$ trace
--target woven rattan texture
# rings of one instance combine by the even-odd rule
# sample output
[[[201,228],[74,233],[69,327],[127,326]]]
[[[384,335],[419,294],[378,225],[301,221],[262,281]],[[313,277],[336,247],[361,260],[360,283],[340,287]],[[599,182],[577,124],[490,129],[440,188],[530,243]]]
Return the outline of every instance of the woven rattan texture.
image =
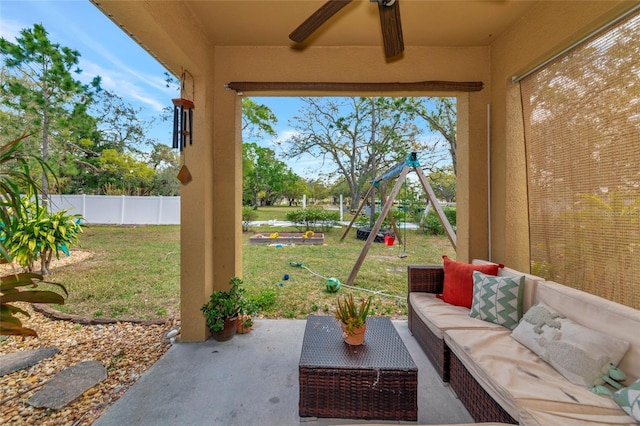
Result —
[[[415,292],[442,293],[444,280],[444,270],[442,266],[420,266],[410,265],[408,268],[408,288],[409,292]]]
[[[455,392],[465,407],[476,422],[500,422],[505,423],[518,424],[518,422],[505,411],[478,383],[455,355],[455,353],[451,352],[450,359],[450,378],[449,382],[451,387]]]
[[[389,318],[371,317],[367,320],[367,329],[363,346],[351,347],[343,342],[341,328],[331,316],[309,316],[306,327],[299,369],[300,396],[299,405],[299,416],[305,417],[345,418],[417,421],[417,398],[418,370]]]
[[[438,373],[444,382],[449,381],[449,350],[444,341],[433,334],[417,315],[409,302],[409,312],[408,325],[411,332],[416,339]],[[442,266],[422,266],[410,265],[408,268],[408,293],[415,292],[442,293],[444,280],[444,270]]]
[[[358,368],[378,369],[382,368],[407,370],[418,369],[390,320],[385,317],[368,317],[364,345],[356,346],[351,346],[344,343],[339,323],[333,317],[312,315],[308,317],[307,322],[300,361],[300,366],[309,367],[337,367],[345,369]]]
[[[443,382],[449,382],[449,365],[450,351],[443,339],[438,338],[422,321],[409,303],[409,328],[411,332],[428,358]]]

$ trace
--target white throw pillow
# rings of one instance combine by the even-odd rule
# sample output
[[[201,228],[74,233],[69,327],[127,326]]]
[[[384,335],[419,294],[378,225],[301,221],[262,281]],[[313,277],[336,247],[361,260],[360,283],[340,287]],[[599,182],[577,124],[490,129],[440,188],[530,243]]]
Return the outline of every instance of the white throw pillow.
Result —
[[[617,366],[629,348],[629,343],[588,328],[576,323],[551,309],[543,303],[539,303],[528,310],[510,336],[531,350],[554,368],[568,380],[575,384],[589,387],[604,383],[600,376],[608,374],[610,364]]]

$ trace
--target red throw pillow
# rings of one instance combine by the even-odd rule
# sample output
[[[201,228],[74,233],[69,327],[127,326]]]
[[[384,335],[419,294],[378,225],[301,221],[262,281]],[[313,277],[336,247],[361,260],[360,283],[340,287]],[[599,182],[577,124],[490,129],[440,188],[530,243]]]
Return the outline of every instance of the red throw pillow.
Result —
[[[473,293],[473,271],[478,271],[488,275],[497,275],[498,269],[503,267],[503,265],[493,264],[468,264],[451,260],[445,255],[443,256],[444,270],[444,277],[443,294],[437,296],[445,302],[453,305],[471,308]]]

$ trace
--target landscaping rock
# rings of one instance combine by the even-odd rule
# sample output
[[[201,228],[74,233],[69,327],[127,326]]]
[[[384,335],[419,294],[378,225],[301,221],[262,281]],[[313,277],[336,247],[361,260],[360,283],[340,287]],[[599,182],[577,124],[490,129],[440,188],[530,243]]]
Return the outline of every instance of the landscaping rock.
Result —
[[[77,398],[86,391],[107,378],[107,370],[99,361],[84,361],[62,371],[56,375],[27,401],[29,405],[39,408],[47,408],[58,410]]]
[[[51,357],[60,352],[60,350],[56,347],[46,347],[37,349],[18,352],[0,356],[0,377],[34,365],[40,361]]]

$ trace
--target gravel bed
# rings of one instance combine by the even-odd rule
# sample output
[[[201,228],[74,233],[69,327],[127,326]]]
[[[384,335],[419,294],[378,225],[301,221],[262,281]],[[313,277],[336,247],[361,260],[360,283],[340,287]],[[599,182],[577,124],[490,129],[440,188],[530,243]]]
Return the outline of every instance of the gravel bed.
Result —
[[[24,325],[37,331],[38,338],[7,337],[0,341],[0,355],[44,347],[54,346],[60,349],[60,353],[29,368],[0,377],[0,424],[77,425],[91,425],[106,408],[114,402],[154,363],[167,351],[171,344],[166,336],[167,331],[179,325],[171,322],[161,325],[144,325],[127,323],[84,325],[68,321],[52,320],[37,312],[27,305],[19,305],[31,313],[31,318],[23,321]],[[80,397],[59,411],[31,407],[27,402],[30,396],[62,369],[86,360],[98,360],[107,368],[108,376],[106,380],[88,390]]]
[[[179,320],[169,320],[165,323],[148,325],[123,322],[108,324],[82,324],[72,321],[52,319],[34,310],[30,304],[16,304],[30,313],[30,318],[19,316],[24,326],[34,329],[39,337],[0,337],[0,355],[52,346],[59,348],[60,352],[51,358],[44,360],[29,368],[0,377],[0,425],[90,425],[135,382],[153,364],[167,351],[171,344],[166,335],[172,329],[179,329]],[[90,360],[100,361],[108,370],[107,379],[87,391],[70,404],[58,411],[32,407],[26,403],[28,399],[57,373],[80,362]]]

